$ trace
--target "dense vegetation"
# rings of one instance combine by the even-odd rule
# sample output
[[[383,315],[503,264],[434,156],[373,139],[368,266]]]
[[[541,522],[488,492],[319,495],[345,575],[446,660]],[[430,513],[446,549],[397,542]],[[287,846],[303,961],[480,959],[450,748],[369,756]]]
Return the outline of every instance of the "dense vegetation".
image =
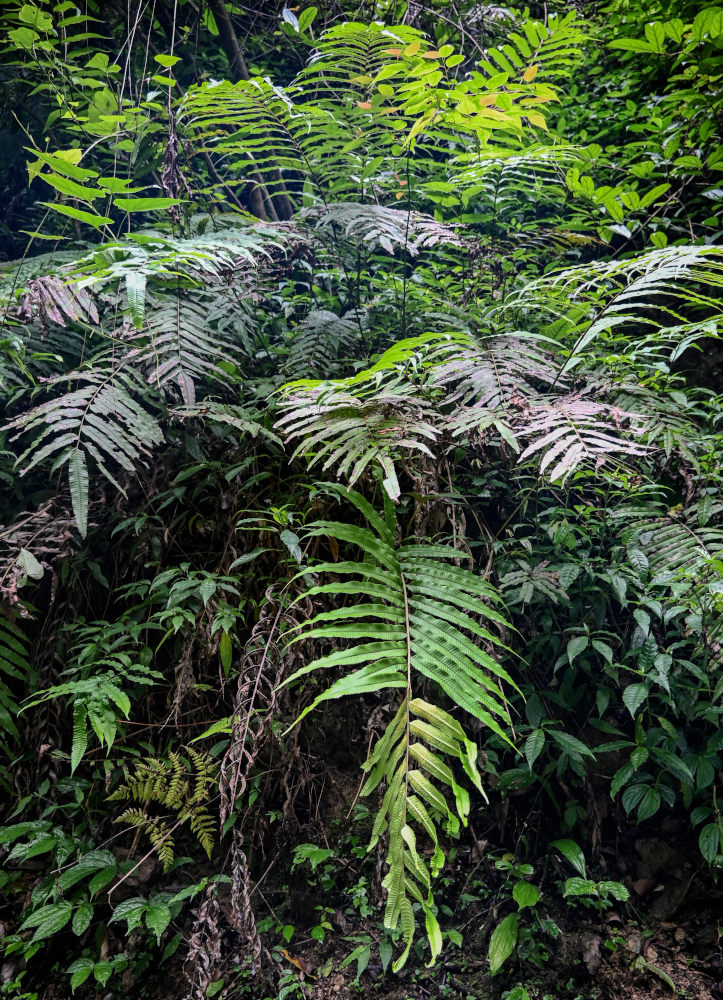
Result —
[[[720,321],[723,9],[692,0],[614,1],[582,11],[562,2],[521,9],[464,3],[319,3],[317,7],[160,0],[154,3],[2,2],[2,239],[0,625],[0,917],[3,997],[208,997],[399,996],[541,996],[540,977],[582,925],[588,949],[568,964],[593,975],[627,946],[619,928],[673,917],[695,884],[714,902],[723,859],[723,503]],[[668,872],[645,886],[626,859],[647,836],[668,850]],[[681,985],[643,948],[627,974],[666,991]]]

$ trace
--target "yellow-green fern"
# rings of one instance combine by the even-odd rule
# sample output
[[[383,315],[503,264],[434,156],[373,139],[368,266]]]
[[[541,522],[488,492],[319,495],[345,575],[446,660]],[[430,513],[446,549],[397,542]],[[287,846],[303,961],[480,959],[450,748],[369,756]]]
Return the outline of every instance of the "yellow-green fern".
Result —
[[[210,858],[215,841],[216,824],[207,806],[210,790],[216,782],[216,764],[205,755],[189,747],[183,747],[185,757],[177,752],[170,752],[167,760],[152,758],[135,765],[134,773],[108,797],[112,801],[131,800],[142,807],[129,806],[114,821],[129,824],[147,835],[166,872],[174,861],[174,831],[186,822],[200,845]],[[153,804],[169,811],[171,816],[149,814],[148,807]]]

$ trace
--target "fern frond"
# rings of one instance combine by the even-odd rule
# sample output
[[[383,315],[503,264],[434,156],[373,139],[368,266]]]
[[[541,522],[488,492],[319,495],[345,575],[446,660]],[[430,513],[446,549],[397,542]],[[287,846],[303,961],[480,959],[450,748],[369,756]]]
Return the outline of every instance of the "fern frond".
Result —
[[[597,339],[639,336],[649,333],[658,336],[686,324],[693,315],[701,336],[709,335],[704,326],[704,320],[720,318],[720,295],[723,288],[723,247],[712,245],[671,247],[639,254],[630,260],[582,264],[534,280],[508,298],[502,311],[521,309],[527,313],[533,308],[555,315],[577,338],[566,363],[566,368],[579,359]]]
[[[519,461],[523,462],[534,455],[540,458],[539,469],[553,482],[564,482],[573,471],[586,466],[596,471],[607,461],[619,461],[627,457],[645,454],[649,448],[638,440],[644,428],[638,415],[617,410],[613,407],[568,395],[546,403],[539,403],[522,413],[518,422],[514,428],[521,438],[530,442],[520,455]]]
[[[322,470],[335,468],[339,476],[344,475],[349,486],[353,486],[368,466],[374,462],[383,470],[385,491],[393,500],[399,498],[400,490],[393,459],[401,454],[420,453],[433,456],[427,442],[434,443],[439,433],[431,422],[435,411],[401,379],[389,382],[383,390],[370,391],[362,386],[357,394],[342,390],[336,383],[295,383],[288,387],[290,391],[282,403],[284,414],[276,426],[288,441],[300,439],[293,456],[307,455],[310,467],[321,463]]]
[[[102,474],[122,492],[122,488],[108,466],[116,465],[132,473],[164,438],[158,422],[139,401],[144,398],[143,385],[138,375],[129,368],[100,366],[57,377],[50,381],[49,388],[74,382],[77,388],[55,397],[8,422],[5,428],[16,431],[13,441],[22,435],[31,435],[32,442],[15,462],[23,476],[39,465],[52,460],[51,470],[67,465],[75,517],[81,535],[86,534],[88,491],[87,462],[89,457]]]
[[[334,373],[345,360],[355,356],[359,349],[360,331],[365,318],[354,309],[341,317],[328,310],[319,309],[311,312],[287,335],[290,342],[289,357],[287,367],[289,373],[301,378],[328,377]]]
[[[445,407],[450,408],[449,425],[454,434],[464,433],[487,418],[492,410],[507,410],[512,403],[518,406],[523,402],[535,400],[541,392],[549,389],[556,382],[559,367],[555,362],[554,344],[521,332],[515,334],[474,339],[458,337],[441,340],[436,347],[433,343],[427,359],[430,367],[429,383],[445,391]]]
[[[246,352],[247,337],[240,343],[223,329],[219,329],[209,311],[208,297],[201,295],[194,297],[179,295],[172,301],[159,297],[150,300],[145,328],[129,340],[135,351],[131,358],[134,365],[143,371],[148,383],[160,388],[174,382],[185,404],[194,405],[196,398],[196,383],[202,380],[223,383],[227,377],[219,366],[222,361],[240,363]],[[233,308],[237,322],[243,315],[242,309]],[[228,312],[230,303],[226,302],[225,307]]]
[[[358,603],[322,612],[301,626],[292,642],[310,639],[331,643],[334,650],[299,669],[283,683],[290,684],[311,672],[349,667],[354,670],[337,679],[300,715],[299,720],[325,700],[397,687],[405,691],[401,706],[364,767],[370,773],[363,790],[366,795],[384,781],[386,788],[382,807],[374,822],[372,848],[387,829],[389,833],[388,873],[383,883],[388,893],[384,925],[394,930],[401,922],[405,950],[395,965],[397,969],[406,961],[414,930],[411,897],[423,906],[433,957],[438,952],[439,930],[433,917],[431,883],[443,862],[433,816],[441,812],[451,833],[466,821],[470,806],[469,796],[437,751],[454,758],[483,795],[476,763],[476,749],[452,715],[413,696],[420,677],[428,678],[453,702],[507,741],[508,705],[500,682],[515,683],[489,651],[501,647],[501,640],[487,626],[507,627],[506,619],[492,606],[499,601],[493,588],[479,576],[455,564],[461,553],[447,545],[425,545],[412,538],[398,546],[393,504],[387,499],[384,519],[356,491],[329,486],[356,506],[368,526],[326,521],[309,525],[308,534],[351,544],[363,553],[363,560],[322,564],[317,571],[335,574],[336,580],[310,588],[306,597],[357,595]],[[425,830],[435,845],[431,867],[420,854],[411,822]],[[454,810],[447,803],[445,792],[452,791]]]
[[[580,147],[562,145],[550,146],[533,145],[522,150],[488,146],[479,153],[462,155],[451,162],[449,170],[449,183],[465,209],[492,220],[509,222],[511,216],[518,220],[526,218],[525,206],[529,205],[530,219],[540,220],[541,206],[548,204],[557,211],[566,194],[565,171],[581,157]]]
[[[723,651],[723,568],[721,564],[723,549],[723,528],[720,523],[723,512],[723,503],[705,494],[696,504],[686,508],[674,508],[654,517],[633,520],[621,533],[621,540],[626,547],[639,549],[645,554],[652,584],[671,588],[674,605],[688,609],[688,626],[692,633],[699,636],[703,660],[714,659],[719,662]]]
[[[441,244],[461,246],[464,241],[455,230],[420,212],[411,212],[379,205],[344,202],[303,210],[300,220],[314,220],[314,230],[333,244],[345,239],[370,250],[382,249],[392,255],[400,249],[412,256],[417,256],[422,250]]]
[[[254,438],[258,437],[277,445],[281,444],[280,439],[263,424],[263,414],[255,410],[241,406],[222,403],[214,399],[206,399],[201,402],[190,405],[176,407],[169,411],[169,417],[183,421],[187,420],[230,427],[242,434]]]
[[[4,678],[9,678],[17,681],[21,684],[27,684],[32,674],[29,659],[27,638],[14,622],[0,612],[0,724],[2,731],[15,741],[19,741],[20,735],[16,722],[20,708],[10,686]],[[4,742],[0,739],[0,748]]]
[[[133,773],[127,775],[124,783],[108,796],[108,801],[132,800],[141,804],[144,808],[128,807],[114,821],[118,823],[127,823],[142,830],[148,836],[166,872],[173,863],[175,850],[173,832],[178,826],[188,823],[190,830],[210,858],[215,841],[216,824],[207,807],[210,791],[217,779],[217,765],[214,760],[190,747],[183,747],[190,763],[179,752],[171,751],[167,759],[150,758],[136,764]],[[171,826],[164,818],[150,814],[147,809],[154,803],[175,814],[176,820]]]

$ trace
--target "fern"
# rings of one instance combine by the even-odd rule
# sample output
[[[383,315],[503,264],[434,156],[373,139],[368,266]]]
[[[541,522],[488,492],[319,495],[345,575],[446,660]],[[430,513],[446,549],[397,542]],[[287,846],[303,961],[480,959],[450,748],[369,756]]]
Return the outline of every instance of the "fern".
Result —
[[[632,328],[639,337],[641,331],[659,336],[672,328],[680,328],[694,311],[696,323],[720,318],[720,292],[723,287],[723,250],[717,246],[678,246],[639,254],[631,260],[584,264],[547,275],[528,283],[505,302],[502,311],[539,309],[562,320],[567,333],[578,334],[564,366],[568,369],[590,355],[590,346],[598,340],[621,336]]]
[[[98,366],[51,379],[50,387],[76,382],[77,388],[47,401],[8,422],[6,428],[17,432],[14,439],[30,434],[32,442],[18,458],[16,464],[23,476],[48,459],[53,459],[52,471],[67,465],[73,509],[80,534],[85,536],[87,529],[88,489],[87,459],[91,458],[101,473],[123,493],[122,487],[108,466],[117,465],[132,473],[163,439],[159,423],[138,400],[144,397],[143,387],[138,375],[127,367]]]
[[[262,414],[250,408],[228,404],[224,404],[212,399],[207,399],[193,405],[176,407],[169,412],[169,416],[182,421],[189,420],[198,420],[199,422],[231,428],[252,438],[258,437],[275,444],[280,445],[281,441],[275,434],[264,425]]]
[[[420,212],[411,212],[380,205],[368,205],[347,202],[304,210],[300,219],[316,219],[314,228],[317,233],[325,234],[331,243],[337,244],[347,238],[356,246],[361,246],[369,250],[380,248],[390,254],[400,249],[414,257],[424,249],[433,247],[441,243],[458,246],[463,242],[455,230]]]
[[[555,362],[554,345],[521,332],[510,335],[490,336],[477,338],[456,336],[439,339],[437,344],[431,341],[429,383],[446,391],[445,404],[453,409],[450,418],[451,426],[458,432],[479,420],[481,410],[507,409],[514,400],[534,400],[539,394],[539,390],[552,388],[558,377],[558,367]]]
[[[13,691],[12,681],[16,681],[18,687],[31,682],[33,675],[28,656],[28,640],[16,624],[0,612],[0,724],[3,734],[15,741],[20,741],[20,734],[16,722],[20,710],[17,699]],[[0,750],[7,759],[12,756],[4,738],[0,742]],[[4,768],[0,767],[0,781],[2,780]]]
[[[114,819],[116,823],[126,823],[147,835],[166,873],[172,866],[175,854],[173,834],[178,827],[186,823],[209,859],[215,843],[215,822],[208,808],[209,794],[217,779],[217,764],[207,756],[186,745],[182,753],[170,751],[167,760],[150,758],[135,765],[133,773],[108,797],[108,801],[130,801],[138,803],[142,808],[130,806]],[[148,807],[154,804],[175,814],[173,825],[166,817],[147,814]]]
[[[433,182],[423,185],[426,190],[457,195],[465,209],[491,216],[495,222],[506,223],[531,215],[538,227],[540,218],[545,218],[544,208],[547,204],[557,214],[560,210],[560,203],[566,196],[565,169],[581,158],[581,150],[577,147],[561,145],[557,146],[533,145],[523,150],[489,147],[479,153],[457,157],[450,165],[448,182],[440,187]]]
[[[373,386],[361,387],[356,394],[344,390],[333,383],[310,383],[294,391],[293,383],[281,407],[286,411],[276,425],[288,441],[301,438],[293,457],[308,455],[310,467],[320,463],[322,470],[333,468],[353,486],[368,466],[374,462],[384,473],[384,488],[388,496],[396,501],[401,493],[393,459],[401,454],[420,453],[433,457],[427,442],[434,443],[438,433],[432,423],[433,409],[422,399],[414,397],[414,390],[402,380],[389,380],[383,391]]]
[[[70,759],[72,775],[80,764],[88,746],[88,725],[94,731],[100,744],[110,750],[116,738],[119,717],[129,718],[131,703],[128,691],[135,685],[145,687],[152,685],[163,678],[160,673],[148,667],[138,655],[132,655],[120,647],[133,640],[127,633],[115,644],[117,648],[110,650],[104,645],[101,652],[106,655],[94,655],[96,648],[89,640],[94,633],[106,623],[97,623],[78,630],[80,640],[73,651],[77,654],[80,649],[79,660],[63,672],[69,679],[45,689],[30,697],[23,706],[23,712],[49,701],[68,698],[73,714],[73,727]]]
[[[539,468],[551,481],[564,483],[572,472],[584,466],[596,471],[607,461],[642,455],[648,451],[647,446],[634,439],[643,431],[637,415],[623,412],[604,404],[569,396],[546,403],[541,403],[524,412],[517,426],[520,436],[531,441],[520,455],[520,463],[534,455],[540,456]],[[621,431],[625,423],[629,424],[626,437]]]
[[[426,677],[458,707],[481,721],[489,729],[509,743],[507,702],[500,682],[515,683],[488,651],[502,643],[480,620],[506,628],[506,620],[492,605],[498,602],[494,589],[479,576],[456,565],[461,553],[446,545],[423,545],[413,538],[397,545],[393,504],[386,498],[383,519],[359,493],[329,486],[352,503],[366,519],[365,528],[342,522],[318,522],[309,527],[308,537],[327,537],[356,547],[364,559],[321,564],[314,571],[333,574],[337,580],[310,588],[307,597],[356,595],[360,602],[320,613],[299,628],[295,641],[314,639],[348,644],[303,666],[283,683],[289,684],[312,672],[356,666],[319,695],[297,720],[326,700],[395,688],[405,692],[399,710],[376,745],[364,769],[371,772],[364,788],[367,794],[384,779],[387,791],[375,823],[371,847],[389,829],[386,925],[391,930],[401,923],[405,949],[394,967],[399,969],[408,956],[413,930],[411,897],[423,905],[433,960],[440,948],[440,935],[432,910],[431,880],[444,861],[437,842],[436,825],[427,808],[445,816],[450,833],[458,829],[454,814],[465,824],[470,800],[436,750],[459,761],[471,782],[481,791],[475,748],[452,715],[416,697],[414,690]],[[417,850],[411,822],[429,834],[436,848],[430,871]],[[456,804],[452,811],[435,781],[451,789]]]
[[[180,295],[173,301],[151,301],[152,310],[147,322],[147,328],[129,341],[139,352],[131,358],[133,363],[143,370],[148,383],[160,388],[170,382],[175,383],[186,406],[196,402],[196,385],[197,381],[223,382],[228,376],[219,366],[221,362],[231,363],[240,362],[249,346],[248,331],[241,326],[242,342],[226,330],[217,328],[218,314],[209,312],[209,304],[218,305],[213,297],[197,295],[193,298]],[[237,307],[233,311],[237,326],[243,315],[243,310]],[[222,302],[222,308],[230,312],[230,302]]]
[[[714,522],[723,514],[723,505],[706,493],[696,504],[686,508],[673,508],[655,517],[637,518],[621,532],[621,540],[628,549],[637,548],[644,553],[651,582],[670,590],[674,605],[680,610],[688,609],[688,626],[693,633],[700,636],[700,650],[704,660],[713,659],[720,661],[723,650],[723,566],[720,559],[723,548],[723,528]]]
[[[310,378],[322,376],[327,377],[347,359],[356,355],[359,351],[360,329],[363,335],[364,316],[355,309],[341,317],[328,310],[317,309],[310,312],[288,335],[290,344],[287,368],[295,377]]]

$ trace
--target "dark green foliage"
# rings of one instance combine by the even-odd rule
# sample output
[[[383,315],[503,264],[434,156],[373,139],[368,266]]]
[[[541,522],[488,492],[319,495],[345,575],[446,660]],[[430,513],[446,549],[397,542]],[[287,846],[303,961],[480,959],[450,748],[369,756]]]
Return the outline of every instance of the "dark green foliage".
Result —
[[[610,830],[594,829],[587,798],[592,783],[607,796],[614,832],[673,816],[715,878],[722,864],[723,535],[720,319],[723,254],[719,242],[722,12],[692,4],[651,12],[620,0],[585,18],[564,5],[543,20],[486,14],[484,47],[475,42],[477,8],[462,4],[458,20],[375,5],[380,20],[357,22],[349,4],[285,10],[261,29],[233,5],[180,3],[139,10],[136,38],[112,9],[17,2],[2,9],[3,75],[12,84],[4,128],[24,123],[28,176],[12,172],[7,257],[0,274],[3,522],[0,532],[0,785],[9,802],[0,890],[15,922],[2,947],[12,970],[3,995],[31,998],[44,988],[41,953],[79,988],[91,977],[102,987],[129,965],[140,980],[159,942],[169,957],[182,940],[170,923],[203,891],[187,941],[194,997],[211,996],[227,972],[228,939],[256,975],[262,950],[254,892],[298,838],[313,840],[320,773],[348,760],[361,770],[370,849],[383,850],[384,916],[375,932],[382,969],[398,970],[426,952],[431,964],[459,937],[444,902],[470,819],[491,800],[520,817],[535,808],[536,837],[499,847],[530,856],[501,862],[518,912],[501,914],[489,948],[493,972],[511,957],[542,963],[533,934],[554,936],[533,873],[549,842],[575,868],[560,897],[601,911],[628,891],[612,878],[596,882],[586,864]],[[145,896],[132,881],[149,857],[161,861]],[[359,978],[371,956],[371,938],[354,941]],[[320,943],[334,927],[322,914],[310,935]],[[28,892],[22,875],[31,861],[38,879]]]

